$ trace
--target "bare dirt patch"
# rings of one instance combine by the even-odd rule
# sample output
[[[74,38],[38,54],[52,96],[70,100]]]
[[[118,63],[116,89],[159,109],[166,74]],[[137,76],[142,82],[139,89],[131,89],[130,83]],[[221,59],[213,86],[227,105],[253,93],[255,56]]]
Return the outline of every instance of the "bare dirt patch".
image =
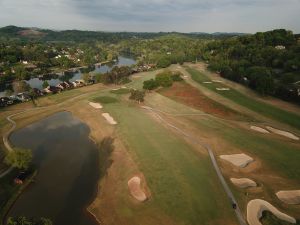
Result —
[[[263,211],[269,211],[275,215],[278,218],[285,221],[296,224],[296,222],[295,218],[281,212],[276,208],[268,202],[260,199],[254,199],[249,202],[247,206],[247,220],[249,224],[250,225],[262,225],[260,221],[260,219],[262,216]]]
[[[254,161],[251,157],[243,153],[241,154],[224,155],[220,155],[220,158],[229,162],[238,167],[244,168],[245,167],[250,163]]]
[[[230,178],[230,179],[232,183],[240,188],[256,187],[257,186],[256,182],[255,182],[252,180],[248,178]]]
[[[298,139],[300,138],[295,135],[289,132],[285,131],[275,128],[268,126],[266,126],[267,129],[273,133],[289,138],[295,140],[300,140]]]
[[[256,126],[250,126],[250,130],[251,129],[258,132],[263,133],[271,133],[269,131],[263,128]]]
[[[196,88],[184,82],[175,82],[172,87],[159,90],[159,93],[174,100],[186,105],[194,108],[199,109],[204,112],[210,114],[220,117],[225,118],[236,118],[240,116],[238,113],[215,101],[207,97],[200,91]]]
[[[292,190],[288,191],[280,191],[276,193],[276,196],[282,201],[287,204],[300,204],[300,190]]]
[[[116,125],[118,123],[113,119],[115,118],[111,117],[109,113],[102,113],[102,116],[106,119],[108,123],[112,125]]]

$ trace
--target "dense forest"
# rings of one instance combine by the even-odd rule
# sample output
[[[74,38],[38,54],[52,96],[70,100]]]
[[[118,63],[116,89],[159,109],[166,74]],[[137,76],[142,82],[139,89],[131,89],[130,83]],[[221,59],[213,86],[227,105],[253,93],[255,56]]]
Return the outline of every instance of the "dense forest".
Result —
[[[150,65],[157,68],[165,68],[174,63],[194,62],[202,60],[208,63],[210,69],[219,73],[223,77],[250,87],[262,95],[272,95],[288,101],[300,103],[300,47],[299,36],[283,29],[253,34],[223,33],[208,34],[204,33],[191,33],[187,34],[177,33],[162,33],[104,32],[71,30],[67,31],[55,31],[31,28],[23,28],[12,26],[0,28],[0,85],[6,82],[28,79],[33,76],[64,70],[75,67],[92,65],[99,62],[110,61],[117,58],[119,54],[129,54],[135,57],[139,65]],[[106,82],[116,75],[111,74],[103,77]]]
[[[273,95],[285,100],[292,101],[300,103],[300,44],[299,40],[292,32],[281,29],[272,31],[239,37],[230,38],[225,40],[212,41],[207,44],[205,53],[202,55],[203,59],[209,62],[209,68],[220,73],[223,77],[246,85],[263,95]]]

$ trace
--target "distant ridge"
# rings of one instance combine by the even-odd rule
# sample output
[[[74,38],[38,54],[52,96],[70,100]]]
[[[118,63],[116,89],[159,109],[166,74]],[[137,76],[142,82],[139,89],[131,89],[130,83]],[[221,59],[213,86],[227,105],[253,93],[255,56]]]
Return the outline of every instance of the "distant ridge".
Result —
[[[74,30],[61,30],[61,31],[31,27],[19,27],[12,25],[0,28],[0,37],[9,38],[16,38],[24,40],[29,40],[52,41],[92,41],[96,40],[105,41],[111,41],[111,39],[117,41],[121,39],[144,38],[154,38],[171,34],[176,35],[182,35],[193,38],[203,38],[207,39],[220,38],[247,35],[242,33],[227,33],[217,32],[210,34],[211,33],[199,32],[184,33],[176,32],[128,32],[124,31],[120,32],[94,31],[87,31],[72,29]]]

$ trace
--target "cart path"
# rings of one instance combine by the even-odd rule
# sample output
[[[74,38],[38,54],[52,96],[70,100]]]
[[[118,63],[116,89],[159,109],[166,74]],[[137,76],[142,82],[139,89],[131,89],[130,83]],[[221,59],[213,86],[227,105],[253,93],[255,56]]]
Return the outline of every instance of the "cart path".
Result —
[[[200,145],[207,150],[214,168],[221,183],[225,192],[230,200],[230,204],[235,204],[236,208],[234,209],[235,213],[240,225],[247,225],[247,224],[243,216],[236,200],[233,194],[225,180],[221,172],[216,160],[213,152],[210,146],[206,143],[202,141],[198,138],[196,138],[190,135],[179,128],[170,123],[161,117],[156,111],[160,112],[160,110],[157,110],[153,108],[146,106],[142,106],[143,109],[147,110],[152,112],[157,118],[168,126],[174,129],[178,132],[182,134],[194,142]]]

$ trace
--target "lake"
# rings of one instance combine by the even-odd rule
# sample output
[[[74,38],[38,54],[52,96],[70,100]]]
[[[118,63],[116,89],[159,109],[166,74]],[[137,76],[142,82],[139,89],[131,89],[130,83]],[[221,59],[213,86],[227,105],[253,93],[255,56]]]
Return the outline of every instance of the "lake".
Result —
[[[75,118],[68,112],[61,112],[53,115],[17,131],[12,133],[10,140],[15,146],[32,149],[33,153],[33,163],[37,166],[38,172],[35,182],[30,185],[18,199],[9,213],[9,216],[44,217],[52,220],[54,225],[96,225],[97,223],[93,217],[85,210],[95,197],[97,189],[97,184],[99,177],[98,152],[98,148],[89,138],[90,131],[87,125]]]
[[[42,89],[42,85],[45,79],[51,86],[55,86],[65,80],[74,81],[82,78],[81,77],[82,73],[80,71],[73,73],[69,73],[63,76],[57,76],[54,78],[49,77],[48,79],[32,78],[30,80],[26,81],[30,86],[31,88],[35,88]],[[136,62],[133,58],[125,56],[118,56],[118,61],[111,63],[106,64],[99,66],[95,66],[95,69],[90,72],[95,73],[105,73],[111,71],[114,66],[128,66],[136,64]],[[5,96],[5,91],[1,89],[0,93],[0,97]],[[6,88],[1,88],[4,89]]]

